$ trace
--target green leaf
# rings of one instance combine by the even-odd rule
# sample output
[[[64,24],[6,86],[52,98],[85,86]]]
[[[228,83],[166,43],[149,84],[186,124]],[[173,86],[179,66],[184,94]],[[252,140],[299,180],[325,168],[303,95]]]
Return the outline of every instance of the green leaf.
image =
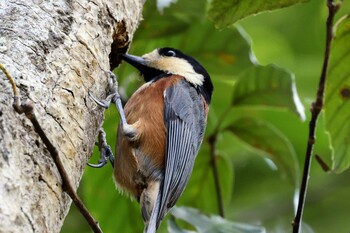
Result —
[[[205,0],[190,1],[184,0],[177,0],[174,4],[174,0],[170,0],[169,2],[173,2],[169,7],[164,9],[162,13],[154,10],[160,7],[160,1],[150,0],[152,1],[147,1],[147,4],[143,12],[143,17],[147,20],[143,20],[135,34],[135,38],[142,38],[143,41],[147,40],[147,42],[142,44],[147,47],[147,43],[159,38],[163,39],[166,38],[184,33],[191,27],[193,23],[204,19],[205,15],[206,8],[206,4]],[[133,44],[135,41],[133,39]]]
[[[173,218],[170,218],[167,222],[168,233],[196,233],[196,231],[185,230],[180,228],[176,223]]]
[[[350,167],[350,85],[350,71],[349,67],[350,61],[350,17],[346,16],[338,25],[331,50],[331,57],[326,86],[324,111],[325,115],[325,125],[329,135],[333,152],[333,168],[335,172],[341,172]]]
[[[200,213],[197,209],[184,207],[174,207],[171,212],[174,217],[185,221],[191,224],[196,229],[198,233],[259,233],[264,233],[266,232],[264,228],[259,226],[250,225],[241,223],[232,222],[222,218],[222,217],[213,215],[209,216]],[[194,231],[181,230],[176,224],[173,219],[169,219],[168,224],[168,229],[169,233],[189,233]]]
[[[211,4],[209,12],[208,11],[209,18],[215,22],[216,27],[220,28],[224,28],[230,26],[238,20],[250,15],[255,14],[266,11],[273,10],[290,6],[299,3],[305,2],[308,0],[278,0],[280,1],[272,0],[253,0],[255,1],[247,0],[213,0]]]
[[[292,145],[286,137],[275,127],[271,124],[266,121],[260,119],[248,117],[242,117],[233,122],[228,128],[228,130],[245,143],[258,154],[268,158],[284,173],[287,178],[288,178],[294,183],[298,182],[298,177],[299,169],[294,149]]]
[[[240,76],[234,87],[234,92],[232,102],[233,106],[256,107],[264,108],[273,107],[285,109],[296,113],[303,121],[305,118],[304,108],[297,93],[295,83],[294,76],[286,71],[273,65],[266,66],[255,66],[244,72]]]

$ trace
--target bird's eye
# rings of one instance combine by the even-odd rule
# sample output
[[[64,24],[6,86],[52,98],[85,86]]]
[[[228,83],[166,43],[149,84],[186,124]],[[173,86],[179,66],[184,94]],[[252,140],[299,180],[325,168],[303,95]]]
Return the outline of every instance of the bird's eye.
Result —
[[[171,57],[176,55],[176,53],[172,50],[168,50],[170,51],[167,51],[165,55]]]

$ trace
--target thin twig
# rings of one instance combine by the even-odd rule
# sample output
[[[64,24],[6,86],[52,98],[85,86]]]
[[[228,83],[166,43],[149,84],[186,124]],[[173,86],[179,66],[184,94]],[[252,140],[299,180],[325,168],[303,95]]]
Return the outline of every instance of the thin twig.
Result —
[[[3,72],[7,78],[10,83],[12,87],[13,91],[15,97],[18,97],[18,93],[17,88],[14,81],[10,75],[7,71],[0,62],[0,68]]]
[[[215,189],[217,198],[217,200],[219,215],[224,218],[225,214],[224,213],[224,207],[222,194],[219,175],[216,161],[217,157],[216,150],[217,137],[219,133],[221,125],[224,121],[225,118],[230,111],[231,108],[229,107],[222,113],[220,117],[213,133],[213,134],[208,137],[208,141],[210,149],[211,163],[212,170],[213,172]]]
[[[320,156],[316,154],[315,157],[316,160],[319,164],[323,170],[323,171],[328,172],[332,169],[325,163]]]
[[[217,140],[217,133],[214,133],[213,135],[209,137],[208,142],[209,140],[210,152],[211,160],[211,164],[213,172],[215,187],[217,198],[218,205],[219,215],[224,218],[224,208],[222,194],[219,176],[217,165],[216,161],[217,157],[215,149]]]
[[[327,0],[327,4],[329,12],[326,25],[326,45],[323,64],[322,71],[320,78],[317,92],[316,101],[312,104],[311,109],[311,119],[309,123],[309,133],[306,152],[304,166],[302,181],[300,189],[298,206],[296,214],[294,219],[292,223],[293,229],[293,233],[299,233],[300,229],[300,224],[302,220],[302,216],[305,202],[309,176],[312,154],[315,141],[315,133],[318,116],[322,109],[323,105],[323,99],[326,80],[329,60],[332,38],[333,40],[333,22],[335,14],[339,8],[340,4],[335,4],[333,0]]]
[[[224,218],[225,214],[224,213],[224,207],[222,194],[219,175],[216,161],[217,157],[216,152],[216,148],[217,138],[220,128],[221,125],[224,119],[228,113],[230,109],[231,108],[227,108],[223,114],[221,115],[217,125],[213,133],[213,134],[208,137],[208,141],[210,149],[211,163],[212,170],[213,172],[215,189],[216,193],[219,215]]]
[[[75,191],[71,183],[68,175],[60,158],[57,150],[47,137],[45,133],[39,123],[34,113],[34,105],[30,102],[21,104],[19,96],[14,79],[10,75],[0,63],[0,68],[4,73],[9,81],[11,83],[14,95],[14,101],[13,106],[16,112],[20,114],[25,113],[26,117],[32,122],[34,129],[38,134],[47,148],[50,153],[61,176],[62,180],[62,185],[64,190],[70,197],[83,216],[84,216],[93,231],[97,233],[103,233],[99,226],[97,221],[91,215]]]

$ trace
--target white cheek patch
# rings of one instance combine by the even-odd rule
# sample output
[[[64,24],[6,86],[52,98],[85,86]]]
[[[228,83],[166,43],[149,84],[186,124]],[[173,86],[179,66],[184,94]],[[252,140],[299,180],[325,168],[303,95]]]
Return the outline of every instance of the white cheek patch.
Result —
[[[204,79],[203,75],[196,73],[191,64],[184,59],[175,57],[167,57],[161,56],[161,57],[155,60],[151,60],[149,65],[154,68],[165,71],[169,73],[182,76],[189,82],[195,85],[195,86],[199,85],[199,86],[203,84],[204,80]]]
[[[146,60],[148,62],[156,61],[157,60],[161,59],[161,56],[159,54],[157,49],[149,53],[143,55],[142,58]]]
[[[189,62],[182,58],[174,57],[161,56],[158,51],[157,49],[155,50],[142,56],[145,59],[149,66],[156,69],[161,70],[167,73],[172,74],[179,75],[183,77],[190,83],[191,83],[196,86],[200,86],[203,85],[204,79],[203,75],[199,74],[194,70],[192,65]]]

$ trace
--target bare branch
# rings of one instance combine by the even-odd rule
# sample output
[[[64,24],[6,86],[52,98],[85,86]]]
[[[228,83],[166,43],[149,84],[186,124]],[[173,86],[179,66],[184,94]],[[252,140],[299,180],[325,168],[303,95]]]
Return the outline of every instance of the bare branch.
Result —
[[[316,160],[319,164],[323,170],[323,171],[327,172],[331,171],[331,168],[325,163],[320,156],[316,154],[315,157]]]
[[[300,229],[300,224],[302,220],[302,216],[305,202],[308,183],[312,154],[315,141],[315,133],[317,122],[318,116],[322,109],[323,105],[323,99],[326,80],[329,60],[332,38],[333,40],[333,22],[335,14],[339,8],[341,4],[337,4],[332,0],[327,0],[327,4],[329,12],[326,25],[326,45],[325,49],[324,60],[318,88],[317,92],[316,101],[312,105],[310,110],[312,115],[309,124],[309,134],[305,158],[303,174],[301,186],[299,195],[299,199],[297,211],[294,219],[292,223],[293,229],[293,233],[299,233]]]
[[[215,187],[217,197],[217,201],[218,205],[219,215],[224,218],[224,208],[222,194],[220,183],[219,175],[216,161],[217,157],[215,149],[217,140],[217,132],[216,132],[211,136],[209,137],[208,142],[209,140],[210,151],[211,161],[211,165],[213,172]]]

